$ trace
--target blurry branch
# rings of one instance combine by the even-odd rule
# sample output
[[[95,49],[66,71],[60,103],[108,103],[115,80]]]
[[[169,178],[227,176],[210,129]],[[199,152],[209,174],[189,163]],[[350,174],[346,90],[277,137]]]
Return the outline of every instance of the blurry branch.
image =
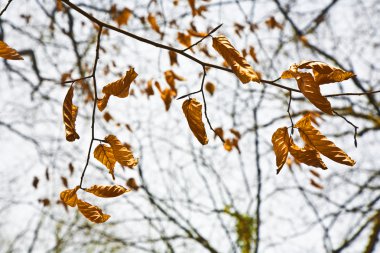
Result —
[[[8,0],[8,1],[5,7],[1,10],[0,15],[1,17],[5,11],[6,11],[10,4],[11,4],[12,0]]]
[[[38,148],[39,148],[39,144],[37,140],[34,139],[28,135],[25,134],[16,129],[10,124],[0,121],[0,126],[6,127],[8,130],[18,135],[22,138],[27,140],[31,142]]]

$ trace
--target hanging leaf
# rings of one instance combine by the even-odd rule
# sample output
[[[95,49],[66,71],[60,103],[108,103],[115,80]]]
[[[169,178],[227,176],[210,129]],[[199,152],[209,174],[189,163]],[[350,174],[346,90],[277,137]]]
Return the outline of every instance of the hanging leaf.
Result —
[[[259,76],[248,63],[241,55],[232,45],[225,36],[221,35],[213,38],[213,46],[216,51],[222,56],[242,83],[247,83],[251,81],[260,82]]]
[[[123,166],[128,166],[126,167],[132,168],[138,164],[138,159],[135,159],[131,151],[118,140],[116,136],[112,135],[108,135],[105,139],[106,142],[110,144],[113,151],[114,156],[117,162],[119,163]]]
[[[75,123],[77,115],[78,107],[73,104],[72,102],[74,91],[74,87],[72,86],[71,85],[64,100],[63,107],[63,119],[65,127],[66,136],[66,140],[70,142],[72,142],[80,138],[75,129]]]
[[[149,100],[150,95],[151,96],[154,95],[154,92],[152,84],[153,80],[151,78],[147,83],[147,85],[145,89],[144,88],[144,92],[147,96]]]
[[[349,71],[345,71],[339,68],[334,67],[327,64],[323,62],[317,61],[308,61],[304,62],[301,62],[298,67],[300,69],[311,69],[313,70],[314,78],[315,82],[319,85],[330,83],[339,82],[341,82],[350,78],[354,76],[354,73]]]
[[[127,186],[135,191],[136,191],[140,188],[139,187],[136,182],[134,178],[129,178],[126,183]]]
[[[197,15],[198,14],[197,10],[195,6],[195,0],[188,0],[190,7],[192,11],[192,15],[193,17]]]
[[[286,162],[286,161],[288,154],[290,142],[288,133],[287,128],[288,127],[283,127],[277,129],[272,136],[272,142],[274,151],[276,156],[277,174],[280,172],[283,166]]]
[[[311,186],[312,186],[320,190],[322,190],[324,187],[320,184],[315,181],[316,180],[310,179],[310,182]]]
[[[94,185],[89,188],[86,189],[86,191],[95,195],[99,197],[106,198],[116,197],[121,195],[125,193],[131,191],[127,189],[120,185],[114,185],[110,186],[106,185]]]
[[[342,150],[324,136],[319,130],[312,126],[310,116],[311,115],[307,114],[295,124],[295,128],[297,128],[302,138],[306,144],[318,151],[325,156],[334,161],[338,163],[344,164],[349,166],[353,166],[356,162],[351,158]]]
[[[206,90],[207,91],[211,94],[209,95],[213,95],[215,91],[215,85],[213,83],[209,82],[207,82],[205,86]]]
[[[5,42],[1,41],[0,42],[0,57],[1,57],[8,60],[24,60],[22,56],[14,49],[8,46]]]
[[[173,92],[177,93],[177,90],[175,86],[175,82],[176,80],[180,81],[184,81],[186,79],[178,75],[171,70],[169,70],[164,72],[166,82],[167,82]]]
[[[114,171],[115,164],[116,162],[113,152],[112,148],[107,146],[103,144],[99,144],[94,151],[94,157],[108,168],[109,172],[112,176],[113,180],[115,180]]]
[[[98,99],[97,104],[98,110],[103,111],[107,105],[108,102],[111,95],[116,96],[120,98],[127,98],[130,93],[130,86],[131,84],[138,75],[135,71],[134,68],[130,68],[123,77],[118,80],[108,84],[107,85],[103,87],[102,92],[103,93],[105,94],[102,99]]]
[[[176,64],[177,65],[179,65],[177,59],[177,53],[173,51],[169,50],[169,55],[170,65],[172,66]]]
[[[60,197],[61,201],[67,205],[72,206],[70,207],[75,207],[75,206],[77,203],[78,198],[76,193],[80,187],[78,186],[77,186],[73,189],[71,189],[65,190],[60,193]]]
[[[265,22],[268,27],[268,28],[272,29],[277,28],[281,30],[283,29],[283,26],[277,22],[275,18],[272,16],[265,21]]]
[[[161,34],[159,25],[157,23],[156,17],[152,15],[154,14],[150,13],[149,12],[148,18],[147,18],[150,25],[153,30],[158,33]]]
[[[290,138],[290,142],[289,151],[290,153],[298,162],[303,163],[310,166],[322,168],[322,169],[326,170],[327,168],[320,156],[317,150],[314,149],[307,145],[303,148],[298,147],[294,142],[292,138]]]
[[[167,112],[170,108],[172,100],[176,95],[176,92],[168,88],[162,90],[159,83],[157,82],[155,82],[155,86],[156,86],[160,93],[160,96],[163,101],[165,105],[165,109]]]
[[[177,38],[178,42],[187,48],[191,46],[192,45],[191,40],[191,36],[180,32],[177,33]],[[191,49],[192,51],[192,48]]]
[[[87,219],[95,223],[103,223],[107,221],[110,217],[111,216],[107,214],[103,214],[102,210],[99,207],[95,206],[92,205],[86,202],[79,199],[78,199],[77,203],[78,209]]]
[[[124,8],[124,9],[120,11],[116,11],[116,12],[112,19],[118,24],[118,27],[121,27],[123,25],[127,25],[129,20],[132,15],[132,11],[130,9],[126,8]]]
[[[202,104],[197,101],[197,100],[192,98],[183,102],[182,108],[191,130],[195,136],[202,145],[206,145],[208,142],[208,140],[204,125],[202,121]]]
[[[322,111],[328,114],[333,115],[333,113],[330,102],[321,94],[319,86],[314,80],[313,76],[309,73],[297,73],[295,78],[297,82],[298,86],[300,90],[307,99],[318,108]]]

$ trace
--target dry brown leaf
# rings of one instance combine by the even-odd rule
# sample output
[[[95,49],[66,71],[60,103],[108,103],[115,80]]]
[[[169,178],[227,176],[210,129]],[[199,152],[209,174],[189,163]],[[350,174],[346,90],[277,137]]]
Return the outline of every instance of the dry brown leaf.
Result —
[[[135,159],[132,152],[118,140],[116,136],[112,135],[108,135],[105,139],[106,142],[110,144],[114,154],[115,160],[123,166],[127,166],[127,167],[131,168],[135,167],[138,163],[138,159]]]
[[[222,128],[220,127],[216,128],[214,130],[214,139],[218,136],[219,138],[224,139],[224,132]]]
[[[33,186],[36,190],[38,188],[39,180],[39,178],[35,176],[34,177],[32,183]]]
[[[172,66],[176,64],[177,65],[179,65],[177,59],[177,53],[173,51],[169,50],[169,54],[170,64]]]
[[[147,18],[150,25],[153,30],[158,33],[161,34],[159,25],[157,23],[156,17],[151,13],[149,13],[148,18]]]
[[[195,0],[188,0],[190,7],[192,11],[192,15],[193,17],[197,15],[198,13],[198,12],[195,6]]]
[[[79,199],[78,199],[77,203],[78,209],[87,219],[95,223],[103,223],[107,221],[110,217],[111,216],[107,214],[103,214],[102,210],[99,207],[95,206],[92,205],[86,202]]]
[[[135,191],[136,191],[140,188],[139,187],[136,182],[134,178],[129,178],[126,183],[127,186]]]
[[[260,82],[259,76],[248,63],[241,55],[232,45],[225,36],[221,35],[213,38],[213,46],[216,51],[222,56],[242,83],[247,83],[251,81]]]
[[[14,49],[8,46],[5,42],[1,41],[0,42],[0,57],[1,57],[8,60],[23,60],[23,57]]]
[[[65,127],[66,136],[66,140],[72,142],[80,138],[75,129],[75,123],[77,115],[78,107],[74,105],[72,101],[74,93],[74,87],[72,86],[71,85],[64,100],[63,107],[63,119]]]
[[[110,120],[114,120],[113,119],[112,115],[108,112],[105,112],[103,115],[104,120],[107,122],[109,122]]]
[[[238,143],[239,140],[236,138],[229,138],[224,141],[223,146],[226,151],[231,152],[234,147],[236,148],[239,153],[241,153],[240,150]]]
[[[339,68],[334,67],[327,64],[323,62],[317,61],[306,61],[308,62],[303,62],[299,64],[298,68],[301,69],[312,69],[313,71],[315,82],[319,85],[330,83],[339,82],[341,82],[350,78],[354,76],[354,73],[349,71],[345,71]]]
[[[202,104],[200,103],[195,99],[192,98],[183,102],[182,108],[191,130],[195,136],[202,145],[206,145],[208,142],[208,140],[203,121],[202,120]]]
[[[320,156],[317,150],[313,149],[306,145],[306,147],[302,148],[296,145],[292,139],[293,138],[290,138],[290,142],[289,151],[290,153],[298,162],[303,163],[310,166],[317,167],[321,168],[325,170],[327,168]]]
[[[253,60],[257,63],[259,63],[259,61],[258,61],[256,53],[254,47],[250,46],[249,51],[249,53]]]
[[[206,90],[207,91],[211,94],[209,95],[213,95],[215,91],[215,85],[213,83],[209,82],[207,82],[205,86]]]
[[[317,183],[315,180],[311,179],[310,180],[310,184],[314,187],[321,190],[324,188],[321,184]]]
[[[281,30],[283,29],[283,26],[277,22],[275,18],[272,16],[265,21],[265,22],[268,27],[268,28],[272,29],[277,28]]]
[[[180,32],[178,32],[177,37],[178,42],[187,48],[191,46],[192,45],[191,40],[191,36]]]
[[[274,151],[276,156],[277,174],[280,172],[287,159],[289,149],[290,141],[287,129],[287,127],[283,127],[277,129],[272,136],[272,140],[273,148]]]
[[[91,193],[99,197],[106,198],[116,197],[121,195],[125,193],[131,191],[127,189],[120,185],[111,185],[113,186],[105,185],[92,185],[91,187],[86,189],[86,193],[87,192]]]
[[[112,148],[107,146],[103,144],[99,144],[94,151],[94,157],[108,168],[109,172],[112,176],[113,180],[115,180],[114,173],[114,169],[116,161]]]
[[[188,29],[187,31],[190,36],[202,38],[207,36],[209,34],[204,32],[199,32],[194,29]]]
[[[165,105],[165,109],[167,112],[170,108],[172,100],[176,95],[176,92],[168,88],[166,88],[166,89],[160,92],[161,99],[162,99]]]
[[[170,70],[168,70],[164,72],[166,82],[167,82],[173,92],[174,91],[176,94],[177,92],[175,84],[175,80],[182,81],[183,81],[186,79],[174,73],[174,71]]]
[[[108,102],[111,95],[116,96],[120,98],[126,98],[130,93],[130,86],[131,84],[138,75],[135,71],[134,68],[130,68],[123,77],[114,82],[110,83],[103,87],[102,92],[103,93],[105,94],[102,99],[98,99],[97,104],[98,110],[103,111],[107,105]]]
[[[77,203],[78,198],[76,193],[80,187],[78,186],[77,185],[74,189],[70,189],[62,191],[60,194],[60,199],[61,199],[63,203],[72,207],[76,207],[75,206]]]
[[[298,86],[300,90],[307,99],[319,109],[324,112],[328,114],[333,115],[333,113],[330,102],[321,94],[319,86],[314,80],[313,76],[309,73],[297,73],[296,77],[295,78],[297,82]]]
[[[334,161],[338,163],[344,164],[349,166],[353,166],[356,162],[350,157],[342,150],[324,136],[319,130],[312,126],[310,116],[307,114],[301,119],[296,123],[295,128],[297,128],[302,138],[306,144],[315,149],[325,156]]]
[[[121,11],[117,11],[117,13],[118,14],[114,15],[113,20],[118,24],[118,28],[119,27],[123,25],[127,25],[129,20],[132,15],[132,11],[130,9],[126,8],[125,8]]]

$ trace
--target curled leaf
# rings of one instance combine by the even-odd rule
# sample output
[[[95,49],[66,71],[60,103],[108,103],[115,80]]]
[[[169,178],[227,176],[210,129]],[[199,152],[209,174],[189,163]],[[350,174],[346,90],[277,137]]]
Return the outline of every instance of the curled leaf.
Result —
[[[86,189],[86,191],[95,195],[99,197],[107,198],[116,197],[121,195],[125,193],[131,191],[127,189],[120,185],[114,185],[110,186],[106,185],[94,185]]]
[[[74,87],[72,86],[71,85],[64,100],[63,107],[63,119],[65,127],[66,136],[66,140],[72,142],[80,138],[75,129],[75,123],[77,115],[78,107],[74,105],[72,101],[74,92]]]
[[[295,126],[298,130],[301,136],[305,143],[325,156],[334,161],[338,163],[344,164],[349,166],[353,166],[356,162],[350,157],[342,150],[324,136],[319,130],[314,127],[311,123],[310,115],[306,114],[303,118],[298,121]]]
[[[248,63],[241,55],[232,45],[225,36],[221,35],[213,38],[213,46],[216,51],[221,55],[232,69],[235,74],[241,82],[246,83],[252,81],[256,82],[260,82],[259,76]]]
[[[203,121],[202,120],[202,104],[197,101],[197,100],[192,98],[183,102],[182,108],[191,130],[195,136],[202,145],[206,145],[208,142],[208,140]]]
[[[79,199],[78,198],[77,204],[78,210],[89,220],[95,223],[103,223],[107,221],[110,217],[111,216],[107,214],[103,214],[102,210],[99,207],[95,206],[92,205],[86,202]]]
[[[317,61],[306,61],[308,62],[303,62],[299,64],[298,68],[301,69],[312,69],[313,71],[315,82],[319,85],[330,83],[339,82],[341,82],[350,78],[354,76],[354,73],[349,71],[345,71],[339,68],[334,67],[327,64],[323,62]]]
[[[127,186],[132,189],[136,191],[140,188],[139,187],[136,182],[134,178],[129,178],[126,183]]]
[[[186,79],[178,75],[171,70],[167,70],[169,71],[165,71],[164,73],[166,81],[170,87],[172,91],[174,91],[176,93],[175,81],[177,80],[179,81],[183,81]]]
[[[147,19],[152,29],[156,32],[160,34],[161,34],[159,25],[157,23],[156,17],[151,13],[150,12]]]
[[[135,71],[134,68],[130,68],[123,77],[114,82],[110,83],[103,87],[102,92],[103,93],[105,94],[103,98],[98,100],[97,102],[97,106],[100,111],[103,111],[106,106],[111,95],[116,96],[120,98],[126,98],[130,93],[130,86],[131,84],[138,75]]]
[[[172,66],[176,64],[177,65],[179,65],[177,59],[177,53],[173,51],[169,50],[169,55],[170,65]]]
[[[209,95],[213,95],[215,91],[215,85],[213,83],[209,82],[207,82],[205,86],[206,90],[207,91],[211,94]]]
[[[180,32],[178,32],[177,37],[178,42],[187,48],[191,46],[192,45],[191,40],[191,36]]]
[[[8,46],[5,42],[1,41],[0,42],[0,57],[1,57],[8,60],[23,60],[23,57],[14,49]]]
[[[115,179],[114,174],[114,169],[116,161],[115,158],[112,148],[107,146],[103,144],[99,144],[94,151],[94,157],[108,168],[109,172],[112,176],[113,179]]]
[[[70,189],[62,191],[60,194],[60,199],[61,199],[63,203],[72,207],[76,207],[75,206],[77,203],[78,198],[76,193],[80,187],[78,186],[77,185],[74,189]]]
[[[272,140],[273,148],[274,151],[276,156],[277,174],[280,172],[283,166],[286,162],[288,154],[290,142],[288,132],[286,127],[282,127],[277,129],[272,136]]]
[[[123,166],[128,166],[126,167],[132,168],[138,164],[138,159],[135,159],[131,151],[118,140],[116,136],[112,135],[108,135],[105,139],[106,142],[110,144],[113,151],[114,156],[117,162],[119,163]]]
[[[289,151],[290,153],[298,162],[303,163],[310,166],[317,167],[321,168],[325,170],[327,168],[320,156],[317,150],[314,149],[306,145],[306,147],[305,148],[301,148],[297,146],[294,142],[292,138],[290,138],[290,142]]]

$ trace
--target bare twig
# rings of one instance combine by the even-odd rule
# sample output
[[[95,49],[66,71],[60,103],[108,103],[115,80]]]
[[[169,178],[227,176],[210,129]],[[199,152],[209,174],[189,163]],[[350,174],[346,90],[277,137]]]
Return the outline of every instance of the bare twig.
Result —
[[[199,40],[198,41],[187,48],[182,51],[184,52],[199,44],[200,43],[206,38],[210,36],[211,36],[211,34],[218,30],[223,24],[221,24],[219,25],[212,30],[205,36]]]
[[[334,114],[335,114],[340,117],[342,118],[349,124],[354,128],[354,144],[356,148],[357,146],[357,134],[358,126],[357,126],[350,121],[344,116],[338,113],[334,110],[333,109]]]
[[[0,16],[2,16],[5,11],[6,11],[10,4],[11,4],[12,0],[8,0],[7,4],[6,5],[0,13]]]

